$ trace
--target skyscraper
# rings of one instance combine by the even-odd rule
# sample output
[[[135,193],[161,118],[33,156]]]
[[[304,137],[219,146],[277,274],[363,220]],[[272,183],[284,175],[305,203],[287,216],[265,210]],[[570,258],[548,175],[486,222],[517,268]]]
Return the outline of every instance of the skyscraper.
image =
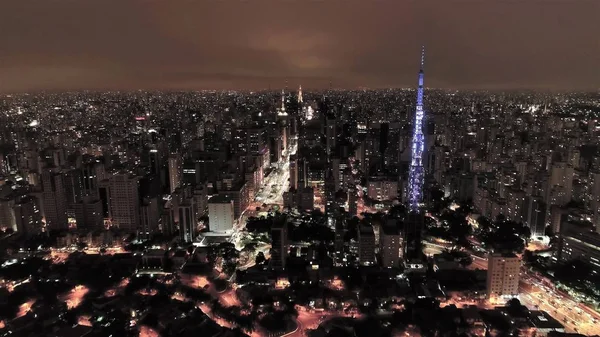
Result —
[[[489,298],[510,298],[518,295],[520,266],[520,261],[518,257],[513,254],[503,254],[497,253],[488,255],[487,284],[487,293]]]
[[[177,154],[171,154],[168,159],[169,165],[169,178],[170,192],[173,193],[180,183],[181,179],[182,166],[182,162],[181,157]]]
[[[288,251],[287,238],[287,232],[288,220],[286,215],[280,215],[273,220],[273,224],[271,230],[272,245],[271,250],[271,254],[270,267],[277,270],[285,269]]]
[[[388,220],[387,224],[381,227],[380,232],[380,239],[379,244],[380,246],[381,264],[384,268],[397,267],[400,265],[400,261],[403,255],[402,242],[402,236],[397,225],[397,220]]]
[[[118,227],[128,233],[136,232],[140,223],[140,208],[139,185],[139,178],[125,172],[113,174],[109,179],[109,197],[110,213],[113,225]]]
[[[65,229],[68,227],[67,214],[67,199],[64,180],[64,175],[59,171],[51,169],[45,169],[42,175],[44,214],[45,215],[46,225],[49,229]]]
[[[369,266],[375,264],[375,239],[374,230],[372,226],[363,225],[361,224],[358,229],[358,246],[359,264],[363,266]]]
[[[234,214],[234,201],[230,198],[223,195],[217,195],[208,200],[208,205],[209,227],[211,232],[224,233],[232,231],[235,219]]]
[[[13,209],[16,222],[17,232],[25,236],[38,234],[41,229],[41,214],[38,207],[35,199],[31,196],[27,196],[15,202]]]

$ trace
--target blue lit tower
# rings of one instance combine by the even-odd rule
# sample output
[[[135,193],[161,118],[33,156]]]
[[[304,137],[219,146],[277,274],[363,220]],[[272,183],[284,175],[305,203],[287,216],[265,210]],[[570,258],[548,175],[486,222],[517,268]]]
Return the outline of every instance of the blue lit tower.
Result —
[[[410,212],[418,212],[423,194],[423,188],[424,170],[422,161],[424,145],[424,139],[422,123],[424,114],[423,105],[423,91],[424,73],[423,69],[424,65],[424,46],[422,50],[420,69],[418,80],[417,96],[415,116],[413,126],[412,150],[411,157],[411,162],[409,174],[408,199]]]
[[[423,105],[423,96],[424,90],[423,86],[424,80],[424,47],[422,48],[421,61],[418,82],[416,107],[415,116],[413,124],[413,133],[411,155],[411,163],[409,172],[408,197],[408,215],[406,222],[404,233],[405,251],[405,259],[414,261],[420,260],[422,256],[421,243],[421,236],[424,220],[424,216],[419,207],[423,197],[424,170],[422,161],[424,146],[423,121],[424,114]]]

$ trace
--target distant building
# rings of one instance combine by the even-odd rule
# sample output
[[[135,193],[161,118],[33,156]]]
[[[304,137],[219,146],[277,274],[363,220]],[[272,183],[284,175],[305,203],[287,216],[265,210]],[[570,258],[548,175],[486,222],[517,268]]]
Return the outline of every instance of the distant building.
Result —
[[[392,180],[385,177],[378,177],[370,177],[367,186],[367,194],[370,199],[378,201],[383,201],[392,200],[398,197],[398,181]]]
[[[365,266],[373,265],[375,262],[375,237],[373,229],[371,226],[359,225],[358,237],[359,245],[359,264]]]
[[[91,230],[95,230],[104,228],[103,215],[102,208],[102,204],[100,199],[95,199],[90,196],[84,196],[81,200],[73,205],[77,227],[78,229]]]
[[[195,209],[193,199],[189,198],[187,202],[183,203],[178,206],[177,210],[179,214],[179,229],[182,242],[190,243],[194,241],[197,235],[196,224]]]
[[[43,211],[45,218],[46,226],[50,229],[66,229],[68,226],[67,211],[67,201],[64,178],[63,174],[57,171],[47,169],[42,173],[43,195]]]
[[[182,159],[178,154],[173,154],[169,156],[168,162],[169,180],[170,191],[172,194],[180,184],[183,170],[183,166]]]
[[[358,195],[355,187],[351,186],[348,190],[348,212],[353,216],[357,215],[358,209]]]
[[[232,199],[221,195],[217,195],[209,199],[208,204],[209,228],[211,232],[224,233],[233,230],[234,218],[234,203]]]
[[[285,269],[288,252],[287,235],[287,228],[288,224],[287,220],[287,216],[281,215],[273,220],[273,225],[271,229],[271,237],[272,241],[271,254],[270,264],[271,268],[276,269]]]
[[[312,187],[306,187],[299,190],[290,189],[290,191],[285,192],[283,197],[284,201],[284,207],[301,210],[301,211],[312,210],[314,209],[314,191]]]
[[[158,198],[154,197],[155,198],[146,198],[144,199],[140,208],[141,216],[140,223],[141,221],[141,228],[139,232],[139,238],[143,240],[149,240],[152,234],[158,231],[160,215],[159,210],[159,205]]]
[[[26,197],[16,201],[13,207],[17,233],[27,236],[38,234],[41,230],[41,213],[37,205],[35,198],[31,197]]]
[[[380,241],[380,248],[379,250],[381,258],[381,265],[386,268],[395,267],[400,267],[400,261],[403,256],[403,237],[401,234],[395,221],[391,222],[381,228]]]
[[[223,189],[219,190],[218,194],[229,199],[233,200],[234,206],[234,215],[235,219],[239,218],[244,210],[247,208],[250,202],[250,193],[247,182],[240,182],[236,183],[233,183],[228,186],[222,186]]]
[[[525,222],[530,228],[532,237],[544,236],[545,234],[547,206],[543,201],[541,197],[537,196],[533,196],[529,197],[525,197],[525,202],[527,213],[526,212]]]
[[[12,198],[7,198],[5,199],[0,199],[0,225],[3,227],[12,229],[16,231],[17,229],[17,225],[15,219],[15,210],[14,212],[15,200]]]
[[[203,185],[198,184],[195,188],[193,192],[194,203],[196,208],[195,212],[196,214],[196,218],[199,218],[205,214],[207,210],[208,206],[208,201],[207,188]]]
[[[502,254],[497,253],[488,255],[487,286],[487,292],[488,298],[511,298],[517,296],[519,292],[520,259],[513,254]]]
[[[110,214],[113,225],[129,233],[136,232],[140,224],[140,208],[139,185],[139,177],[133,176],[127,173],[118,173],[109,177],[109,196]]]
[[[345,219],[343,216],[337,216],[335,219],[335,239],[334,241],[335,251],[337,255],[341,256],[344,249],[344,242],[346,230]]]

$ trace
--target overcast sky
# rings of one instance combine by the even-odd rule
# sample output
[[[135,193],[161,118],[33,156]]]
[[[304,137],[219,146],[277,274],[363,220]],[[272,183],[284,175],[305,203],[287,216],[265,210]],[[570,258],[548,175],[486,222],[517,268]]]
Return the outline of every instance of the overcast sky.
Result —
[[[337,88],[380,87],[406,87],[415,85],[421,45],[426,45],[426,87],[503,89],[522,88],[545,89],[600,89],[600,0],[292,0],[0,0],[0,92],[13,92],[41,90],[114,89],[239,89],[283,88],[287,80],[289,87],[318,88],[328,87],[330,82]]]

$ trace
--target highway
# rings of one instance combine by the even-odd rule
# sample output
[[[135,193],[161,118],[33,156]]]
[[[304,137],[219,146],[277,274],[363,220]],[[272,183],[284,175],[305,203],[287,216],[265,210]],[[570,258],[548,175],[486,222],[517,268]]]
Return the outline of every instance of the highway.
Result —
[[[547,312],[565,326],[567,332],[575,332],[587,335],[600,335],[600,314],[557,291],[546,287],[542,279],[530,273],[522,273],[520,284],[520,295],[519,297],[523,304],[531,308],[538,308]]]

